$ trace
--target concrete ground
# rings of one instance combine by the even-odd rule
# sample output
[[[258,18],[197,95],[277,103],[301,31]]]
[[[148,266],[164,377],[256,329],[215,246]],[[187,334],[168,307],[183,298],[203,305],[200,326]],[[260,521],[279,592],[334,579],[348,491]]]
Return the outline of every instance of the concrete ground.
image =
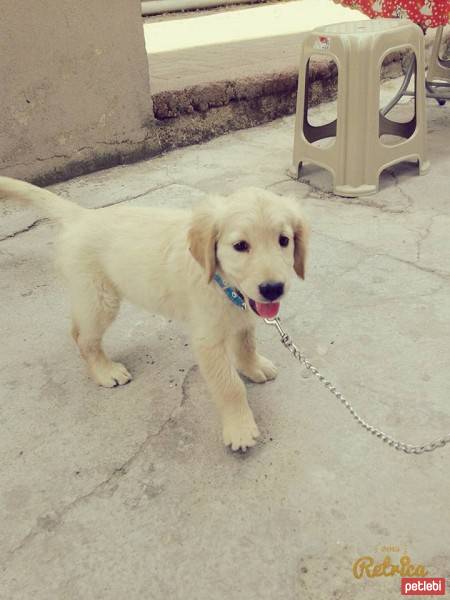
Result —
[[[180,325],[125,305],[105,344],[114,358],[124,361],[135,377],[131,385],[111,390],[98,388],[89,379],[70,337],[67,301],[52,268],[55,227],[30,210],[1,206],[0,237],[1,282],[0,447],[0,598],[7,600],[224,600],[323,599],[388,600],[400,597],[400,576],[354,578],[351,565],[361,556],[370,556],[380,563],[387,554],[395,564],[406,553],[414,564],[424,564],[430,576],[450,577],[449,447],[421,456],[408,456],[387,447],[357,426],[333,397],[284,350],[273,330],[262,323],[259,332],[260,347],[280,366],[278,380],[264,385],[248,384],[249,399],[263,435],[259,445],[245,454],[233,454],[222,446],[219,422],[191,353],[190,342]],[[366,419],[406,442],[420,443],[450,432],[449,388],[450,280],[449,111],[429,103],[429,147],[432,170],[420,178],[414,166],[402,164],[384,173],[378,195],[353,200],[333,197],[328,176],[310,166],[300,183],[287,178],[293,135],[292,117],[143,162],[92,174],[52,187],[66,197],[92,208],[120,202],[141,205],[187,206],[211,192],[227,193],[246,185],[256,185],[299,198],[312,227],[311,249],[306,280],[297,284],[282,307],[281,318],[287,330],[315,364],[334,381]]]

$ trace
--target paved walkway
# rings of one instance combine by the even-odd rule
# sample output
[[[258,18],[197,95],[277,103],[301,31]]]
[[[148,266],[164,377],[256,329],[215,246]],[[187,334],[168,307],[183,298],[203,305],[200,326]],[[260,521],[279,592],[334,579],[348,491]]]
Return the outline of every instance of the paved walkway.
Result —
[[[172,52],[165,52],[149,55],[150,78],[152,95],[164,91],[180,90],[196,85],[205,85],[224,80],[233,81],[245,78],[259,77],[265,74],[280,74],[288,72],[298,72],[300,33],[296,34],[220,44],[197,48],[182,49]]]
[[[163,91],[180,90],[196,85],[205,85],[224,80],[232,81],[271,74],[294,73],[298,71],[299,43],[302,33],[322,24],[348,20],[366,19],[361,13],[335,4],[330,0],[302,0],[293,2],[266,5],[187,18],[167,19],[143,24],[149,60],[152,95]]]
[[[335,4],[332,0],[298,0],[243,7],[211,13],[207,11],[197,13],[193,16],[187,17],[180,13],[145,20],[144,29],[147,50],[150,54],[210,45],[298,33],[304,31],[308,31],[317,26],[345,21],[367,19],[363,13]]]
[[[360,429],[318,382],[296,364],[279,343],[273,331],[262,324],[258,335],[261,349],[280,366],[279,379],[266,385],[248,385],[249,399],[262,432],[261,443],[245,455],[230,454],[221,444],[218,420],[196,366],[186,333],[176,324],[126,305],[108,336],[106,345],[114,358],[124,361],[135,377],[130,385],[114,390],[100,389],[90,381],[70,338],[67,302],[52,267],[55,228],[29,210],[0,206],[0,329],[2,336],[0,367],[0,598],[7,600],[301,600],[398,600],[400,585],[399,576],[354,579],[351,566],[359,556],[372,556],[378,563],[388,554],[396,564],[404,551],[433,576],[450,576],[449,448],[418,457],[399,454]],[[349,201],[329,194],[329,178],[309,167],[300,183],[286,178],[294,130],[291,117],[146,161],[78,178],[52,188],[69,198],[91,208],[119,202],[151,206],[186,206],[210,193],[227,193],[246,185],[259,185],[301,200],[312,228],[310,257],[306,281],[295,286],[280,311],[284,325],[313,361],[338,385],[366,418],[407,442],[421,442],[450,431],[449,388],[450,290],[449,111],[429,103],[431,173],[419,178],[414,166],[400,165],[385,173],[378,195]]]
[[[187,18],[182,15],[144,23],[144,30],[149,61],[152,94],[169,90],[178,90],[195,85],[203,85],[224,80],[234,80],[267,74],[296,71],[298,67],[299,40],[302,33],[322,24],[349,20],[366,19],[363,14],[335,4],[330,0],[300,0],[292,2],[256,6]]]

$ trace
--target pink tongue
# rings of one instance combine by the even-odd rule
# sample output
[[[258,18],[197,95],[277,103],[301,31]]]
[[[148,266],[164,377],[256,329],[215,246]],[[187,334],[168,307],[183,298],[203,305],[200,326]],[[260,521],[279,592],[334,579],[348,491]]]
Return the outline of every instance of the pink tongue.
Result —
[[[259,315],[264,318],[274,318],[277,314],[279,310],[280,303],[276,302],[268,303],[263,303],[255,302],[256,308]]]

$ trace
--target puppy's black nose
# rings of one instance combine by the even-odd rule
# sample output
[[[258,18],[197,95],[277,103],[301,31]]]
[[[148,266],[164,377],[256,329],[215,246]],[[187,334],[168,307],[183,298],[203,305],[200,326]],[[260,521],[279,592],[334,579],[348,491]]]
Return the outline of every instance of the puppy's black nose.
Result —
[[[260,283],[259,288],[260,294],[267,300],[274,301],[282,295],[284,291],[284,284],[280,282],[265,282],[261,284]]]

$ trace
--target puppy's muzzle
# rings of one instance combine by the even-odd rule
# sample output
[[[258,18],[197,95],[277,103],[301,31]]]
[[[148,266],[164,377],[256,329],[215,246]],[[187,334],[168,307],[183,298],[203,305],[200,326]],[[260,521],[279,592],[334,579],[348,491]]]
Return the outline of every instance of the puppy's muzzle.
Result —
[[[258,286],[260,294],[266,301],[272,302],[276,300],[282,296],[284,292],[284,283],[280,282],[264,282]]]

